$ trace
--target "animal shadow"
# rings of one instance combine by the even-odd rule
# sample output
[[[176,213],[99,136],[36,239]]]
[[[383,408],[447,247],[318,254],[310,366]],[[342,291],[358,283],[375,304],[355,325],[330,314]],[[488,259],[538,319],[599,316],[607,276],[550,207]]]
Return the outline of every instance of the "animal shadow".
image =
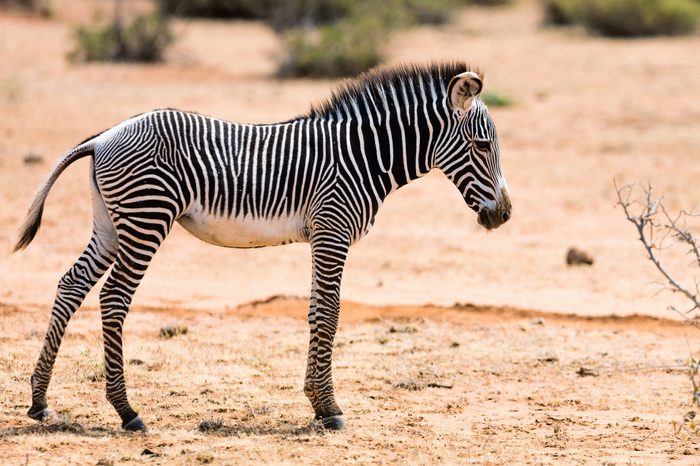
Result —
[[[219,419],[213,420],[205,420],[199,423],[197,430],[203,434],[219,436],[263,435],[299,436],[325,432],[318,422],[312,421],[305,425],[288,421],[280,420],[271,421],[253,419],[248,421],[238,422],[231,424],[226,423]]]
[[[87,427],[77,422],[71,421],[60,420],[38,423],[21,427],[9,427],[0,429],[0,438],[7,437],[15,437],[38,434],[71,433],[79,436],[92,437],[100,437],[126,434],[124,431],[100,426],[93,426]]]

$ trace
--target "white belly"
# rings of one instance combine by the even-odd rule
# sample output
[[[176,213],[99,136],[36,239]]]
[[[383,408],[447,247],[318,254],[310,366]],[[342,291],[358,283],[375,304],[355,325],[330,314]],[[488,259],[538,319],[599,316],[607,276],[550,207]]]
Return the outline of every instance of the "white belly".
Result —
[[[287,244],[293,242],[305,241],[304,222],[297,216],[284,216],[271,219],[255,218],[249,215],[234,217],[219,217],[204,212],[199,208],[194,208],[177,220],[183,227],[195,236],[203,241],[225,247],[240,248],[249,248]]]

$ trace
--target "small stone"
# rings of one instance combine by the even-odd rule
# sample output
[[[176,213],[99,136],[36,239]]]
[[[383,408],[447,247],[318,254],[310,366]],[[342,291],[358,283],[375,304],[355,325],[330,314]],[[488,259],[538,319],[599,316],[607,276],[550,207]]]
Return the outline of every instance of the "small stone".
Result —
[[[594,260],[590,254],[582,250],[575,247],[571,247],[567,252],[566,257],[566,262],[568,266],[577,265],[593,265]]]
[[[581,367],[580,367],[576,373],[580,376],[582,377],[589,376],[595,377],[599,376],[599,372],[598,370]]]
[[[388,331],[388,333],[403,333],[410,334],[415,333],[419,330],[418,329],[412,326],[408,326],[400,327],[391,326]]]
[[[554,363],[559,361],[559,357],[552,353],[548,353],[536,359],[540,362],[547,363]]]
[[[44,159],[44,157],[40,154],[36,152],[32,151],[30,152],[29,152],[25,155],[23,160],[25,165],[37,165],[43,163]]]

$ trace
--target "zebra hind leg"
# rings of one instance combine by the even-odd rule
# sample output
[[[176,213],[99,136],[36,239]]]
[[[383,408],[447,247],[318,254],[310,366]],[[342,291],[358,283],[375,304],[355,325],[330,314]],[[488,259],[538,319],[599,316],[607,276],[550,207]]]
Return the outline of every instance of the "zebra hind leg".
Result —
[[[335,399],[332,375],[332,355],[333,343],[338,324],[340,300],[340,286],[343,269],[350,242],[339,238],[335,232],[315,232],[312,241],[313,280],[312,289],[312,297],[309,314],[310,334],[309,355],[304,390],[314,409],[316,419],[325,429],[338,430],[345,428],[344,416]]]
[[[123,219],[118,226],[119,246],[116,260],[111,272],[100,292],[100,300],[102,319],[105,360],[106,390],[107,399],[113,406],[121,418],[123,428],[132,431],[146,431],[146,426],[129,404],[125,385],[122,344],[123,323],[128,312],[133,295],[145,272],[151,259],[171,228],[163,225],[173,225],[171,220],[153,223],[145,219]]]
[[[113,263],[117,248],[117,237],[102,200],[93,193],[93,207],[94,225],[91,240],[80,257],[59,281],[49,325],[39,357],[31,378],[32,396],[32,405],[26,415],[38,421],[46,419],[50,414],[46,400],[46,395],[56,357],[68,323],[72,316],[79,307],[90,290]]]

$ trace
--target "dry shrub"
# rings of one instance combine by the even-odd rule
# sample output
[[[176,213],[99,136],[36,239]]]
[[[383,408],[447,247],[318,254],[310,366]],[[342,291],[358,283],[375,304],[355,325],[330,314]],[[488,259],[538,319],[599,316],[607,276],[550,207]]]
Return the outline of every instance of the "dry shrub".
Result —
[[[289,32],[285,37],[286,58],[282,63],[279,71],[282,76],[335,77],[356,74],[377,65],[381,60],[379,49],[379,43],[382,31],[381,27],[372,18],[367,18],[361,22],[353,24],[343,21],[330,25],[323,26],[316,30],[311,32],[296,30]]]
[[[165,49],[172,43],[173,37],[168,19],[158,14],[136,16],[128,25],[124,26],[120,20],[116,19],[106,26],[79,26],[75,31],[76,47],[68,58],[75,61],[143,62],[157,62],[162,60]]]
[[[320,3],[324,7],[308,8],[302,17],[295,9],[304,1],[292,1],[285,3],[283,21],[272,19],[273,26],[279,29],[288,29],[284,39],[286,54],[280,66],[279,72],[283,76],[334,77],[352,75],[365,71],[381,62],[381,44],[393,30],[426,23],[434,24],[448,21],[455,8],[460,3],[456,0],[362,0],[351,2],[344,0],[335,0]],[[305,0],[315,5],[319,0]]]
[[[81,353],[86,367],[83,376],[84,380],[92,382],[99,382],[105,380],[105,372],[104,353],[100,345],[98,343],[94,348],[86,347]]]

